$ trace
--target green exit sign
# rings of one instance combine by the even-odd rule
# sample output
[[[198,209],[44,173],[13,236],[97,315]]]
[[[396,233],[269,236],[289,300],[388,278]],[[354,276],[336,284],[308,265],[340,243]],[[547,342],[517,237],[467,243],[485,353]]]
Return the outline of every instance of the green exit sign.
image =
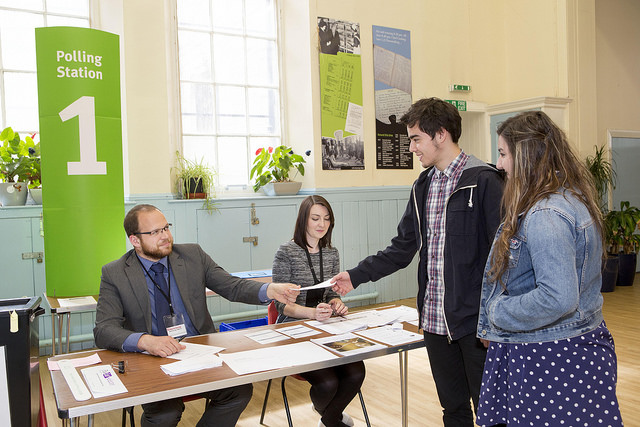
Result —
[[[453,105],[459,111],[467,111],[467,102],[463,100],[444,100],[447,102]]]
[[[453,84],[449,86],[449,91],[469,91],[471,90],[471,86],[469,85],[455,84]]]

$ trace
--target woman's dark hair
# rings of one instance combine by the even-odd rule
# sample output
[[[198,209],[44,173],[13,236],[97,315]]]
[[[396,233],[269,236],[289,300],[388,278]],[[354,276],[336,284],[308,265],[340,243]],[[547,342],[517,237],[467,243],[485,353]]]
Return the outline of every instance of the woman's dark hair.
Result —
[[[334,213],[328,201],[320,195],[311,195],[303,200],[300,206],[297,219],[295,226],[293,240],[298,245],[303,248],[307,248],[308,246],[306,230],[311,208],[315,205],[319,205],[323,206],[328,210],[330,219],[330,224],[326,233],[320,240],[318,244],[320,248],[331,247],[331,236],[335,221]]]

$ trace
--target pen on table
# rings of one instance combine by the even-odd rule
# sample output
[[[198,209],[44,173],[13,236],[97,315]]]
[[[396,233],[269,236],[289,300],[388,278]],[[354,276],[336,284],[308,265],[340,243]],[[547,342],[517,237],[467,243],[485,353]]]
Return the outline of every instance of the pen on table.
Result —
[[[179,342],[181,342],[184,338],[188,337],[186,335],[181,337],[180,337],[176,340]]]
[[[331,311],[333,311],[333,315],[339,316],[340,317],[344,319],[345,319],[347,318],[343,315],[338,313],[334,310]]]

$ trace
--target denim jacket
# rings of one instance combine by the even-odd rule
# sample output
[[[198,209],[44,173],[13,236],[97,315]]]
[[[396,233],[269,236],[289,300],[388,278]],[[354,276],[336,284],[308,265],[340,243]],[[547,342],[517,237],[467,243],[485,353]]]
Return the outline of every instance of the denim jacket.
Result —
[[[585,205],[566,190],[564,194],[556,193],[534,205],[519,221],[519,229],[510,242],[509,267],[502,277],[506,290],[498,282],[487,279],[492,255],[490,254],[485,268],[477,333],[480,338],[498,342],[542,342],[574,337],[595,329],[603,320],[602,312],[601,277],[602,242],[596,226]],[[503,231],[500,225],[496,237]]]

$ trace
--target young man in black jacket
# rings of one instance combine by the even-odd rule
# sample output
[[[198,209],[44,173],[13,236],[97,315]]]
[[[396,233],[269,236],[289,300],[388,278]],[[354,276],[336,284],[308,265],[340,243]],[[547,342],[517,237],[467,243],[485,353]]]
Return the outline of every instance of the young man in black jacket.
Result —
[[[477,324],[483,271],[496,230],[500,222],[500,206],[503,188],[503,179],[496,169],[462,151],[457,143],[461,133],[461,118],[456,108],[436,97],[417,101],[401,119],[401,123],[406,125],[411,142],[410,147],[425,168],[413,185],[409,201],[397,229],[397,234],[386,249],[366,258],[353,269],[340,273],[333,278],[334,290],[343,295],[363,283],[385,277],[410,264],[415,254],[419,253],[417,307],[433,376],[443,411],[444,426],[475,426],[469,399],[477,409],[486,349],[475,335]]]

